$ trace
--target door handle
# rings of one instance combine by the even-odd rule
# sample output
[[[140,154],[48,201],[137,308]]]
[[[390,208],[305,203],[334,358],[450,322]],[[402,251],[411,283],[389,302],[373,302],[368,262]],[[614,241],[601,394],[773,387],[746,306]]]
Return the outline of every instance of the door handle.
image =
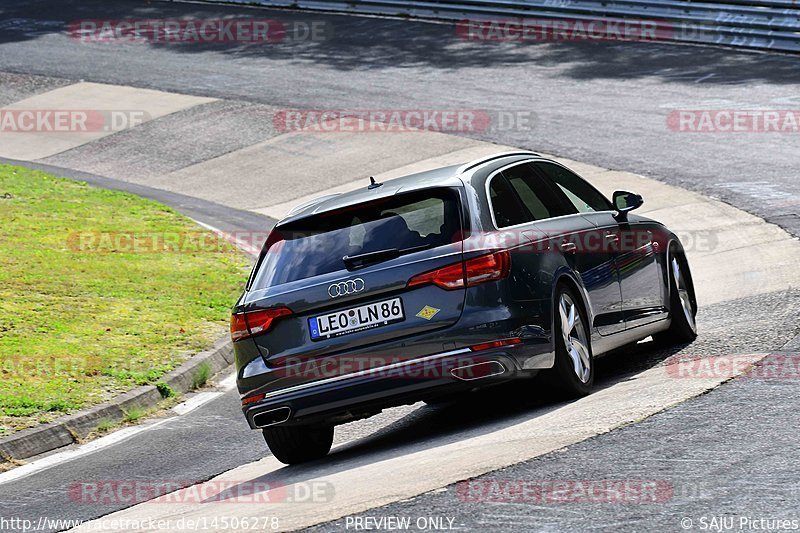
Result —
[[[575,253],[577,246],[575,243],[567,242],[568,243],[563,243],[560,245],[560,249],[565,253]]]
[[[604,235],[604,242],[607,250],[616,251],[619,243],[619,237],[617,233],[608,231]]]

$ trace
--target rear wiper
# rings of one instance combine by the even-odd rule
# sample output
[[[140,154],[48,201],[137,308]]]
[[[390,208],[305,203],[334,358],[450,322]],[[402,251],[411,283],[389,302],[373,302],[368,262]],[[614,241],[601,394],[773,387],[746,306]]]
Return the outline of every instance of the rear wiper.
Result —
[[[348,270],[352,270],[369,264],[393,259],[402,255],[430,248],[430,244],[402,249],[392,248],[359,254],[350,256],[346,255],[342,258],[345,265]]]

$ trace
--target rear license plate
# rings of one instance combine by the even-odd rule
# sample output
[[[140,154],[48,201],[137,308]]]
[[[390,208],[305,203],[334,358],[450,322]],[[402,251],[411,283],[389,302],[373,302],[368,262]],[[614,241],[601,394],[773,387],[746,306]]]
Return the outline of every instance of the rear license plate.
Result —
[[[404,315],[401,297],[378,302],[314,317],[308,319],[310,335],[312,340],[318,340],[336,337],[386,325],[404,320]]]

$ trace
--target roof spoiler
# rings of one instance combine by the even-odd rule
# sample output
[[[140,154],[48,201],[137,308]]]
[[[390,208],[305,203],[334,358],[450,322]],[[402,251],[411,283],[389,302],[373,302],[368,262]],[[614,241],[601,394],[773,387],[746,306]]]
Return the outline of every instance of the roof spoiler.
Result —
[[[291,208],[284,218],[288,218],[288,217],[314,205],[342,194],[341,192],[337,192],[312,199],[299,204]]]
[[[459,167],[457,171],[460,174],[466,172],[466,171],[491,161],[503,158],[515,156],[529,156],[540,157],[540,154],[530,151],[511,151],[509,152],[502,152],[471,161]]]

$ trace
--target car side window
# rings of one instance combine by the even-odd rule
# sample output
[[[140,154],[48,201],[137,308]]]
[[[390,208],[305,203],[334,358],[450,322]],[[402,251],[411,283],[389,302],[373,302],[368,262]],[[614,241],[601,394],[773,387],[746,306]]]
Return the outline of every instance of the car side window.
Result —
[[[534,220],[541,220],[565,215],[573,214],[572,209],[558,198],[546,181],[538,175],[530,164],[524,163],[504,170],[503,174],[524,205],[532,215]]]
[[[529,222],[533,220],[531,215],[521,203],[507,181],[501,173],[491,178],[489,189],[489,198],[495,222],[497,227],[501,228]]]
[[[544,173],[564,194],[570,202],[579,212],[584,213],[611,210],[612,206],[606,198],[587,182],[575,174],[563,167],[551,163],[543,162],[535,162],[536,167]]]

